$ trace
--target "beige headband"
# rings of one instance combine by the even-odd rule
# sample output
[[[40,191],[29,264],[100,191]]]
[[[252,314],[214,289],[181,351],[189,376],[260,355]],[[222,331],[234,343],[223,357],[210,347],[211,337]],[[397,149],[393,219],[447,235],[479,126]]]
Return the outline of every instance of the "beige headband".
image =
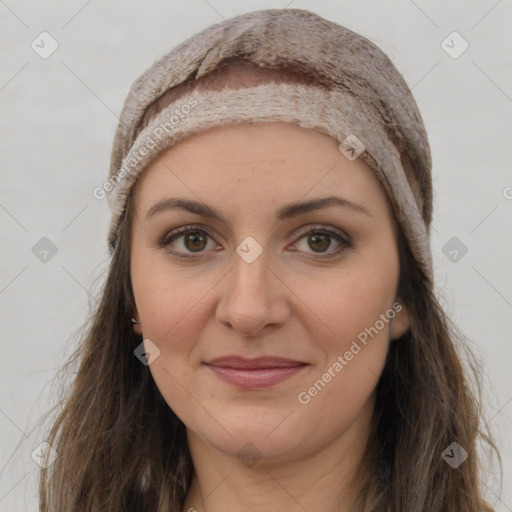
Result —
[[[391,141],[376,116],[351,94],[338,90],[328,90],[320,86],[288,83],[269,83],[246,88],[214,90],[197,89],[182,96],[157,114],[137,136],[117,172],[111,174],[109,182],[114,186],[109,198],[112,214],[109,235],[111,249],[115,246],[119,223],[130,191],[146,167],[159,153],[190,134],[218,126],[248,122],[282,121],[292,123],[330,135],[338,141],[340,150],[350,161],[360,156],[375,172],[390,200],[397,218],[418,264],[431,280],[433,273],[428,231],[421,213],[422,200],[419,190],[418,183],[408,183],[415,178],[410,172],[408,177],[404,170],[398,149]]]

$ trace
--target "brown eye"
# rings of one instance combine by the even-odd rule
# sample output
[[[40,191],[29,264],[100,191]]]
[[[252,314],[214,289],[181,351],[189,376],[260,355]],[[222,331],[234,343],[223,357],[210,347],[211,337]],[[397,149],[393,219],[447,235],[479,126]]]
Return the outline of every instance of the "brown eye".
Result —
[[[294,251],[298,251],[321,258],[326,258],[339,256],[346,251],[354,246],[348,236],[341,232],[335,231],[328,226],[322,225],[320,226],[308,227],[300,231],[298,240],[294,244]]]
[[[321,252],[325,252],[329,247],[331,243],[331,236],[327,234],[319,233],[308,236],[308,244],[310,248],[316,251]]]
[[[326,226],[319,226],[313,229],[308,228],[301,231],[301,235],[292,250],[302,252],[311,255],[315,255],[319,258],[326,258],[339,256],[348,249],[352,247],[352,243],[347,236]],[[203,228],[192,226],[186,226],[175,230],[165,236],[160,242],[160,246],[179,258],[191,258],[195,255],[200,256],[208,254],[208,241],[214,245],[210,249],[217,250],[213,239]],[[337,244],[332,248],[333,242]]]
[[[206,237],[203,233],[198,231],[194,231],[184,235],[184,244],[187,249],[193,252],[202,251],[205,247],[207,242]]]
[[[209,242],[213,244],[213,240],[209,234],[204,230],[193,226],[187,226],[173,231],[167,235],[160,241],[160,245],[162,248],[166,248],[172,253],[179,257],[191,257],[195,254],[199,255],[206,252]]]

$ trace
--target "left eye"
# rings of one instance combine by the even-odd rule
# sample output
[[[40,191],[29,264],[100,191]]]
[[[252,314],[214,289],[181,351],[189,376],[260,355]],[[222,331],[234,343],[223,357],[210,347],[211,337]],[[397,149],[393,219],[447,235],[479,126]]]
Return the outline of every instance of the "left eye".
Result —
[[[307,228],[300,233],[299,241],[305,239],[308,248],[312,249],[314,253],[320,257],[330,257],[338,255],[353,246],[352,245],[348,238],[337,232],[325,226],[319,226],[321,227]],[[335,249],[328,251],[333,239],[339,244]]]
[[[165,236],[160,243],[160,247],[168,247],[174,245],[172,244],[181,239],[180,243],[181,247],[176,250],[175,246],[170,252],[178,257],[187,258],[193,257],[194,254],[202,254],[207,247],[209,238],[213,244],[213,239],[205,230],[198,227],[188,226],[176,230]],[[321,257],[327,257],[339,254],[353,245],[341,234],[325,227],[316,227],[303,230],[299,234],[298,241],[305,239],[308,248]],[[331,245],[333,238],[339,245],[333,250],[326,252]],[[292,251],[297,251],[295,246],[300,244],[294,242]],[[307,249],[298,249],[302,252],[307,252]]]
[[[338,243],[338,247],[334,249],[335,254],[339,246],[344,247],[348,245],[346,240],[336,233],[328,230],[310,230],[299,238],[299,240],[304,239],[308,247],[314,251],[312,252],[325,253],[332,244],[333,238]]]

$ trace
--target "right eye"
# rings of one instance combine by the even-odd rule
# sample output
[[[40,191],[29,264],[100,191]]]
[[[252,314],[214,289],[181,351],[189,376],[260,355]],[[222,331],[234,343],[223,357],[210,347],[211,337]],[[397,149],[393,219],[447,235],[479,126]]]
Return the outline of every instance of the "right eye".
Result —
[[[199,255],[205,252],[204,250],[208,244],[208,239],[211,239],[210,235],[203,229],[198,226],[184,226],[168,233],[164,237],[160,242],[160,246],[169,250],[169,252],[181,258],[193,258],[195,253]],[[176,245],[179,247],[176,249]],[[169,249],[172,246],[173,248]]]

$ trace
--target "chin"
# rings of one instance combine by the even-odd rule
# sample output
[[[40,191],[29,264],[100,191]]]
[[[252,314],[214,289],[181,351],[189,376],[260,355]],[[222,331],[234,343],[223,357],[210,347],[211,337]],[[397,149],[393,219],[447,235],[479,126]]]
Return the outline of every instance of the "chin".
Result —
[[[298,455],[301,445],[301,441],[294,438],[291,432],[284,432],[280,435],[272,435],[268,436],[268,430],[265,434],[259,432],[247,425],[241,426],[230,436],[224,436],[220,437],[208,435],[200,434],[203,440],[219,451],[227,455],[236,457],[246,466],[251,467],[257,463],[270,462],[274,463],[283,460],[288,460],[293,457]]]
[[[309,425],[306,418],[300,417],[299,412],[290,407],[265,410],[260,407],[239,407],[233,415],[226,415],[227,407],[224,415],[215,416],[218,422],[210,418],[208,422],[189,423],[189,436],[199,437],[202,443],[206,443],[226,455],[238,457],[245,465],[250,466],[244,460],[258,460],[261,466],[264,462],[273,464],[305,456],[309,453],[313,453],[325,443],[331,432],[320,432],[313,425]]]

